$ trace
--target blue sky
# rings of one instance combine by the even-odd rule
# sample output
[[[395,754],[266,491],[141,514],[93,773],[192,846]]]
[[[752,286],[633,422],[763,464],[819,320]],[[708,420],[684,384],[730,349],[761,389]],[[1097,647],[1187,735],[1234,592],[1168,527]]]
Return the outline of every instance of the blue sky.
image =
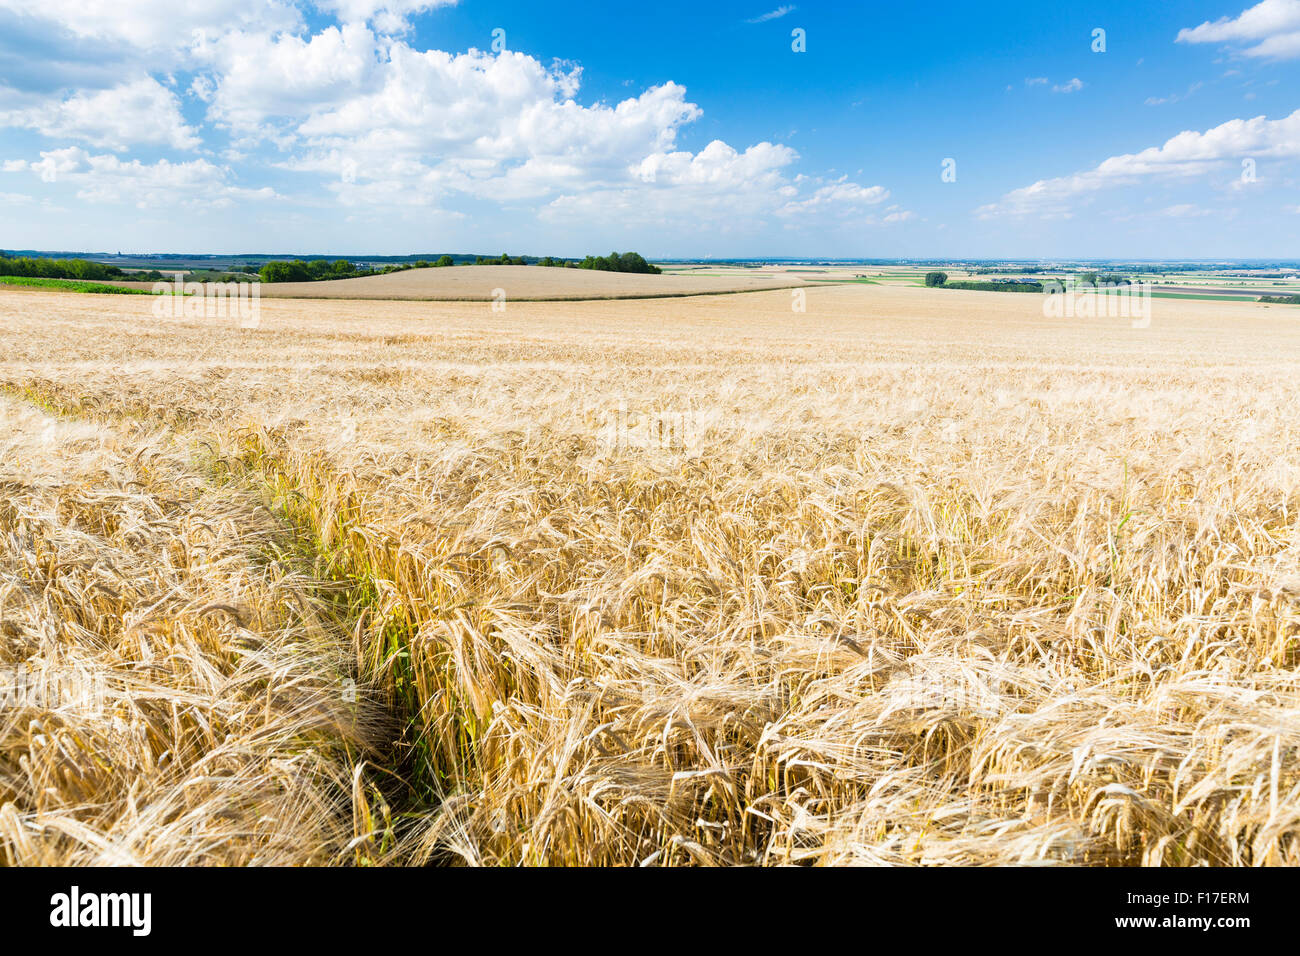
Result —
[[[1040,4],[686,3],[631,5],[404,0],[199,0],[182,5],[162,0],[0,0],[0,247],[129,251],[383,253],[462,251],[576,255],[632,247],[650,256],[1247,258],[1300,255],[1300,0],[1088,4],[1047,8]],[[794,30],[804,31],[806,50],[792,50]]]

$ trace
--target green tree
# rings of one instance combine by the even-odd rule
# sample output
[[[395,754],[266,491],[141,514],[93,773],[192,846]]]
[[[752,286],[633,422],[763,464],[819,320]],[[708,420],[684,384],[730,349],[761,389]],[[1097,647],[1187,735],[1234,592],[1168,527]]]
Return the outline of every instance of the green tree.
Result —
[[[100,279],[120,277],[124,274],[120,268],[86,260],[76,259],[58,259],[23,257],[0,257],[0,275],[27,277],[76,279]]]
[[[299,260],[291,261],[272,261],[263,266],[259,273],[263,282],[269,283],[280,282],[297,282],[310,281],[313,277],[306,264]]]

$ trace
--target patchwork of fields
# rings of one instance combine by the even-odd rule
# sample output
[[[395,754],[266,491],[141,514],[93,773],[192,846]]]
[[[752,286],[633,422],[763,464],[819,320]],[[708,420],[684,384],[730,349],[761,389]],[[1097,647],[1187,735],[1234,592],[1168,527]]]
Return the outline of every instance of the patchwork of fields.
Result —
[[[792,312],[790,290],[633,301],[475,303],[266,299],[256,330],[222,319],[155,319],[150,298],[0,288],[0,669],[58,679],[74,673],[89,695],[31,695],[0,711],[0,862],[628,864],[1300,864],[1300,401],[1300,311],[1251,303],[1159,300],[1149,329],[1121,319],[1046,319],[1038,296],[854,283],[807,288],[805,313]]]

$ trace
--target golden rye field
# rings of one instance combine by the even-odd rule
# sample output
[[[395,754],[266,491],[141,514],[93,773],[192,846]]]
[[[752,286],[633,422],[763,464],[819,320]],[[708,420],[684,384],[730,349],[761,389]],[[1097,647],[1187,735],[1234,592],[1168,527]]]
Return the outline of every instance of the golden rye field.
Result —
[[[810,288],[806,314],[791,313],[789,291],[651,301],[509,304],[265,300],[256,331],[223,320],[153,319],[150,299],[4,290],[0,303],[0,667],[88,677],[97,694],[0,709],[0,860],[7,863],[936,864],[1300,864],[1300,448],[1297,444],[1298,312],[1250,304],[1158,300],[1150,329],[1119,320],[1043,319],[1038,296],[872,286]]]

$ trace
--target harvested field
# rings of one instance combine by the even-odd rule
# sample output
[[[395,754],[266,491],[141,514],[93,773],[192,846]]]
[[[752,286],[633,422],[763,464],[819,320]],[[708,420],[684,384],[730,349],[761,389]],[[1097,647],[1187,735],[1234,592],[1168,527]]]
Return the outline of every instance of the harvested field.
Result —
[[[220,320],[154,319],[149,298],[0,289],[0,654],[0,665],[93,675],[97,704],[30,701],[0,718],[0,862],[313,862],[522,864],[1300,864],[1300,445],[1297,441],[1300,324],[1289,311],[1247,303],[1159,300],[1149,329],[1122,319],[1044,319],[1039,296],[851,284],[807,289],[807,313],[792,313],[790,291],[652,301],[488,304],[271,300],[254,331]]]
[[[775,275],[698,276],[690,275],[645,275],[535,266],[457,266],[410,270],[374,276],[314,282],[264,284],[261,295],[278,298],[451,301],[492,301],[495,289],[503,289],[508,301],[606,299],[670,297],[783,288],[801,283],[798,276]],[[152,283],[117,282],[116,285],[152,288]]]

